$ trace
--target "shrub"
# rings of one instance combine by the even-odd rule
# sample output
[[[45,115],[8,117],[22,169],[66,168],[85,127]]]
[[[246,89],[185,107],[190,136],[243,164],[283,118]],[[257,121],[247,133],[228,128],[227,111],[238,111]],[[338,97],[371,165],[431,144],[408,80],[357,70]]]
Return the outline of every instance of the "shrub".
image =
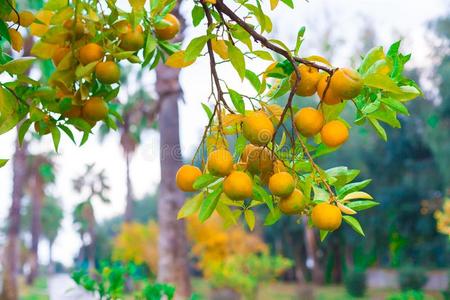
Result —
[[[364,296],[365,293],[367,288],[366,283],[366,275],[364,271],[358,270],[353,270],[348,273],[345,278],[345,287],[348,293],[349,294],[354,297],[360,297]]]
[[[417,291],[421,290],[426,283],[427,281],[427,276],[425,270],[421,268],[417,267],[410,266],[404,268],[400,270],[399,277],[399,284],[401,288],[402,291],[412,290],[416,290]]]
[[[390,295],[388,298],[388,300],[424,300],[425,298],[424,292],[411,290],[409,291],[405,291],[401,293]]]

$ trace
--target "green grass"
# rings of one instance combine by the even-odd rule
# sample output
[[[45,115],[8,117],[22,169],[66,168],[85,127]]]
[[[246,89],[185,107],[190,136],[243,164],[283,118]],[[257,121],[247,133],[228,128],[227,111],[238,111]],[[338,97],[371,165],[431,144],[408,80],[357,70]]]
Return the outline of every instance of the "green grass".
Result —
[[[340,285],[315,286],[311,285],[300,288],[294,283],[275,282],[267,284],[261,284],[259,291],[258,300],[274,300],[272,299],[284,300],[311,299],[311,292],[314,300],[347,300],[356,299],[360,300],[379,299],[386,299],[391,295],[398,293],[400,292],[397,290],[387,289],[369,289],[365,297],[359,298],[354,298],[347,294],[344,287]],[[193,286],[193,291],[197,294],[201,296],[201,299],[210,299],[211,289],[208,285],[207,281],[195,277],[192,282]],[[425,300],[445,300],[439,292],[427,292]]]
[[[25,283],[24,277],[20,279],[20,289],[19,287],[20,295],[20,300],[49,300],[48,292],[47,287],[47,278],[42,276],[37,278],[32,286],[27,286]]]

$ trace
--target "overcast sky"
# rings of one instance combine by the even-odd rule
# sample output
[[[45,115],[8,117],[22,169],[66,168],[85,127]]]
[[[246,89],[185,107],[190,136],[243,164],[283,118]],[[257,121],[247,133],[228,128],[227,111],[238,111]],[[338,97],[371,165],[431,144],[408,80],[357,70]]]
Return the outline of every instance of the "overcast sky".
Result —
[[[274,30],[272,36],[292,44],[298,29],[305,24],[307,28],[303,56],[317,54],[323,43],[324,33],[330,31],[332,38],[330,42],[340,41],[342,45],[335,52],[333,64],[337,66],[347,65],[359,46],[358,40],[367,24],[371,24],[376,32],[378,44],[386,46],[400,38],[404,38],[403,47],[404,52],[413,52],[412,65],[423,68],[429,61],[430,50],[427,45],[429,39],[426,28],[428,22],[450,10],[450,0],[312,0],[308,3],[297,0],[297,7],[293,11],[280,3],[280,8],[270,14],[274,23]],[[101,145],[95,135],[81,148],[74,145],[64,136],[60,148],[60,154],[56,157],[57,169],[57,182],[52,192],[61,199],[66,215],[63,226],[54,248],[54,258],[68,265],[72,264],[73,259],[81,243],[72,225],[71,214],[74,206],[84,199],[72,191],[72,179],[83,172],[84,166],[89,163],[95,163],[98,169],[105,169],[112,189],[109,195],[112,203],[108,205],[96,204],[96,218],[102,219],[123,213],[125,202],[125,164],[119,144],[118,134],[110,134]],[[183,157],[190,157],[200,139],[201,131],[207,121],[200,104],[210,93],[209,87],[210,73],[207,59],[199,59],[196,64],[183,70],[181,76],[185,102],[180,105],[181,138]],[[132,162],[131,176],[136,196],[140,198],[146,194],[155,192],[159,181],[159,136],[157,132],[148,131]],[[6,167],[0,170],[0,220],[5,220],[10,204],[12,181],[11,162]],[[0,158],[11,158],[14,149],[15,131],[0,136]],[[221,77],[227,81],[231,87],[240,90],[247,90],[249,86],[241,84],[232,68],[225,67],[220,70]],[[47,136],[39,143],[33,143],[30,148],[32,154],[45,150],[51,150],[51,139]],[[199,25],[198,29],[188,28],[186,34],[188,38],[200,35],[203,28]],[[144,84],[150,91],[155,76],[150,73],[145,75]],[[41,247],[42,258],[45,262],[47,258],[46,244],[42,242]],[[252,70],[261,71],[266,67],[267,63],[256,65],[252,64]],[[191,5],[183,5],[183,10],[189,16]],[[127,1],[121,0],[119,5],[124,5]]]

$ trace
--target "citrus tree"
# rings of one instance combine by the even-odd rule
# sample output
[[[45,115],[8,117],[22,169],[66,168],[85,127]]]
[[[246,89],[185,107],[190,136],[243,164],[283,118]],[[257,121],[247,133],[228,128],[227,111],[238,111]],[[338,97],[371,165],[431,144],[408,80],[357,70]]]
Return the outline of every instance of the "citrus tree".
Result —
[[[186,48],[171,41],[180,30],[180,21],[170,13],[177,3],[173,0],[128,0],[132,11],[126,12],[118,8],[114,0],[48,0],[41,11],[34,13],[24,10],[18,11],[13,0],[1,0],[0,5],[0,31],[2,39],[17,53],[23,47],[22,28],[26,28],[37,39],[31,51],[33,57],[13,58],[2,49],[0,53],[0,72],[8,75],[0,84],[0,133],[5,133],[18,124],[20,142],[32,126],[39,135],[51,135],[57,151],[62,132],[76,143],[76,132],[81,132],[80,146],[86,142],[94,126],[100,121],[115,130],[122,118],[113,102],[120,89],[120,62],[138,64],[145,68],[153,69],[160,63],[176,68],[186,68],[202,56],[209,58],[211,75],[211,94],[202,105],[208,118],[203,135],[192,161],[201,161],[201,166],[183,165],[177,173],[176,181],[181,191],[197,193],[180,209],[179,218],[185,217],[198,211],[199,219],[204,222],[215,210],[228,222],[235,223],[241,216],[252,230],[255,225],[255,207],[267,207],[264,225],[274,224],[282,214],[310,217],[310,223],[320,229],[322,240],[330,232],[340,228],[342,219],[363,236],[363,230],[354,215],[377,204],[370,195],[362,191],[371,180],[353,182],[360,172],[343,166],[323,170],[317,163],[317,158],[338,150],[351,136],[351,127],[369,125],[386,141],[387,137],[384,126],[400,127],[397,114],[409,115],[405,103],[421,94],[417,84],[403,75],[404,66],[411,57],[399,52],[400,42],[393,43],[387,50],[377,47],[364,54],[357,69],[335,66],[320,55],[302,57],[302,45],[305,39],[305,27],[299,28],[295,44],[288,45],[282,41],[267,37],[273,26],[268,11],[283,5],[294,7],[293,0],[236,0],[232,1],[212,0],[193,1],[191,20],[194,26],[204,26],[203,34],[188,41]],[[218,64],[231,64],[241,81],[248,81],[255,90],[250,94],[231,88],[217,68]],[[55,68],[46,83],[35,81],[24,73],[37,61],[52,59]],[[346,106],[355,106],[356,115],[353,120],[343,120],[339,115]],[[316,95],[318,100],[314,107],[302,107],[302,98]],[[253,69],[257,61],[267,61],[267,70],[260,72]]]

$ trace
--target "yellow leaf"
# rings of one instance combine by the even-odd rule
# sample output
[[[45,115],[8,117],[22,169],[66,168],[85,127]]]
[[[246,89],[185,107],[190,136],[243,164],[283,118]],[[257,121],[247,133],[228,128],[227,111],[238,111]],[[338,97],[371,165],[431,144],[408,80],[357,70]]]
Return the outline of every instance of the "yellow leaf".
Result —
[[[187,62],[184,59],[185,55],[185,51],[184,50],[180,50],[180,51],[174,53],[170,56],[167,59],[165,63],[168,66],[174,68],[183,68],[191,65],[196,61],[194,60]]]
[[[222,123],[223,127],[226,127],[236,125],[241,123],[245,117],[246,116],[244,116],[240,114],[224,114],[222,118]]]
[[[214,52],[220,56],[223,60],[225,60],[229,59],[228,51],[228,47],[225,42],[224,40],[211,39],[211,45]]]
[[[322,63],[331,67],[332,66],[330,62],[325,58],[321,56],[315,55],[313,55],[311,56],[303,58],[309,61],[318,62]]]
[[[369,194],[364,192],[359,191],[357,192],[353,192],[345,196],[343,199],[345,201],[357,199],[368,199],[370,200],[374,198]]]
[[[35,19],[36,19],[45,24],[41,24],[35,23],[31,24],[30,29],[31,34],[35,36],[42,36],[48,31],[50,22],[52,17],[55,14],[51,11],[47,10],[42,10],[35,15]]]
[[[22,50],[23,46],[23,39],[21,35],[17,30],[10,28],[8,31],[10,36],[11,42],[11,46],[15,51],[19,52]]]
[[[129,0],[129,2],[134,11],[142,10],[144,7],[146,0]]]
[[[38,41],[38,42],[34,44],[31,50],[31,54],[41,59],[51,59],[54,54],[56,50],[60,46],[53,44],[51,44],[40,41]]]
[[[270,0],[271,11],[272,10],[274,10],[277,6],[279,2],[279,0]]]
[[[270,118],[274,118],[279,121],[284,109],[284,108],[279,105],[275,104],[269,104],[271,105],[266,105],[264,106],[267,111]]]
[[[339,202],[337,202],[337,205],[342,212],[349,215],[352,215],[357,214],[355,213],[357,212],[352,209],[346,206]]]

